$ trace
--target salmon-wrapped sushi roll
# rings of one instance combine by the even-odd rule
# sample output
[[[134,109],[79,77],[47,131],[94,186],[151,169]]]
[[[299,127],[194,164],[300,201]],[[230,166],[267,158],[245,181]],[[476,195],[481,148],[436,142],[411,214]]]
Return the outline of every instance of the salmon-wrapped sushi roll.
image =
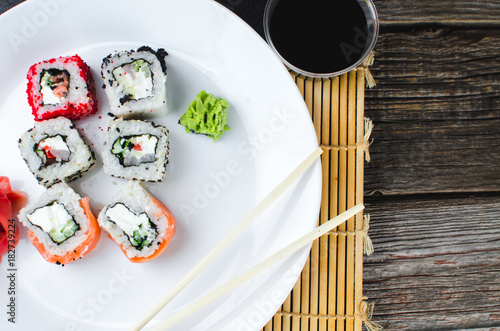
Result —
[[[133,181],[129,181],[118,193],[111,203],[104,207],[99,214],[98,219],[100,226],[108,232],[111,239],[116,242],[129,260],[136,263],[140,263],[149,261],[159,256],[165,249],[174,235],[175,231],[175,219],[169,210],[159,201],[143,188],[139,182]]]
[[[27,74],[28,84],[27,91],[29,103],[36,121],[40,121],[59,116],[63,116],[69,119],[76,120],[89,115],[94,114],[97,110],[97,102],[94,83],[89,66],[77,55],[72,56],[61,57],[43,61],[31,66]]]
[[[51,187],[34,202],[22,209],[19,214],[19,221],[29,229],[28,238],[46,261],[57,264],[66,264],[80,259],[94,249],[100,237],[101,229],[90,209],[88,198],[82,198],[65,183],[60,183]]]

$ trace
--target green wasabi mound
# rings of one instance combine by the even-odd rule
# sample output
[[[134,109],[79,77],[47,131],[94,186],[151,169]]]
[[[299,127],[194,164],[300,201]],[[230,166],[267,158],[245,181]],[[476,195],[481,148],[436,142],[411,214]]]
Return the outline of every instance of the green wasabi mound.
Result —
[[[218,140],[222,134],[230,129],[227,125],[227,121],[229,102],[225,99],[213,96],[213,95],[204,91],[199,92],[194,101],[189,106],[185,113],[181,117],[178,124],[185,126],[186,132],[206,135],[212,138],[214,142]]]

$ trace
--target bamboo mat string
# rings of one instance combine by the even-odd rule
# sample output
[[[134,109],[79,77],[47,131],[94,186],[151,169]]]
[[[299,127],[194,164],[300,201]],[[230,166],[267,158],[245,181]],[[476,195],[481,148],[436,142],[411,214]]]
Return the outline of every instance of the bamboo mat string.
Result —
[[[359,230],[349,231],[332,230],[327,234],[331,235],[340,236],[355,235],[359,235],[363,237],[363,250],[364,254],[368,256],[373,254],[374,248],[372,241],[368,234],[369,228],[370,216],[371,215],[367,214],[363,216],[363,228]]]
[[[363,148],[365,155],[365,160],[368,162],[372,161],[371,160],[369,149],[371,143],[369,139],[372,133],[374,126],[374,125],[370,118],[364,117],[364,129],[365,133],[363,143]]]
[[[311,318],[327,320],[340,320],[344,321],[349,320],[360,319],[364,323],[366,328],[371,331],[378,331],[383,330],[381,326],[375,322],[371,321],[373,316],[374,304],[372,303],[368,303],[366,297],[363,297],[359,305],[360,305],[359,314],[349,315],[343,315],[321,314],[313,314],[297,312],[282,311],[278,311],[276,314],[277,316],[288,317],[288,318],[293,317],[300,319],[311,319]]]
[[[369,69],[369,65],[370,67],[374,62],[374,55],[373,50],[362,63],[362,67],[364,67],[365,73],[366,86],[369,88],[374,88],[372,87],[376,86],[376,82],[374,78]]]
[[[374,252],[374,247],[371,239],[368,234],[370,218],[370,214],[367,214],[363,216],[363,228],[361,232],[362,232],[363,238],[363,251],[365,255],[369,256],[373,254]]]
[[[346,151],[350,149],[355,149],[360,148],[364,150],[365,154],[365,160],[370,163],[371,159],[369,149],[371,143],[369,140],[374,126],[372,122],[369,118],[364,118],[365,127],[365,131],[364,140],[355,144],[349,145],[329,145],[321,144],[320,147],[326,150],[334,150],[338,151],[342,150]]]
[[[358,304],[360,305],[361,317],[366,328],[371,331],[378,331],[382,330],[382,326],[377,323],[372,321],[374,307],[374,303],[368,303],[367,301],[367,297],[362,297],[361,302]]]

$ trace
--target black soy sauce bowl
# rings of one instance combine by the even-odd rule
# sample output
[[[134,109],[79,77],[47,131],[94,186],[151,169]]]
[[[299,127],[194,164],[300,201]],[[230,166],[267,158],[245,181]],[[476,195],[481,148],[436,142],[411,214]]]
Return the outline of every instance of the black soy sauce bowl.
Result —
[[[284,64],[290,69],[298,74],[304,75],[308,77],[317,78],[329,78],[341,75],[350,71],[360,66],[365,59],[369,56],[376,44],[379,32],[379,21],[377,12],[374,4],[372,0],[338,0],[341,1],[356,1],[363,11],[367,28],[366,32],[366,42],[361,53],[355,62],[345,67],[329,72],[315,72],[301,68],[293,63],[292,63],[279,52],[276,47],[271,35],[271,22],[273,14],[277,4],[281,1],[289,1],[287,0],[268,0],[265,9],[263,19],[264,34],[267,42],[271,48]],[[307,6],[308,1],[304,0],[304,6]],[[323,0],[327,2],[332,0]],[[298,23],[301,22],[299,18]]]

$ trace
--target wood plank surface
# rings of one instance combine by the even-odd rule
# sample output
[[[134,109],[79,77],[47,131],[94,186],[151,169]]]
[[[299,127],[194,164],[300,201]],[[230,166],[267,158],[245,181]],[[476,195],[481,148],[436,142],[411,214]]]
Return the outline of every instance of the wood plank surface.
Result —
[[[374,122],[373,141],[370,149],[372,160],[365,168],[365,188],[367,211],[371,216],[370,236],[374,243],[375,254],[364,259],[364,292],[375,305],[373,320],[388,330],[500,330],[500,152],[500,1],[410,1],[384,0],[376,2],[381,19],[381,34],[375,50],[375,61],[371,70],[377,82],[376,88],[366,91],[366,113]]]
[[[377,87],[366,91],[366,112],[375,124],[371,149],[372,162],[366,165],[365,194],[413,194],[418,193],[500,191],[500,30],[445,30],[423,30],[391,32],[382,35],[376,48],[375,62],[371,70],[377,81]]]
[[[374,65],[370,68],[377,82],[376,88],[366,91],[366,113],[375,123],[370,151],[373,160],[365,167],[366,212],[371,215],[370,235],[375,247],[375,254],[364,259],[364,292],[375,305],[373,320],[388,330],[500,330],[500,141],[500,1],[446,1],[442,2],[385,0],[376,2],[381,19],[381,34],[376,48]]]
[[[500,106],[500,30],[476,30],[426,29],[406,30],[382,33],[375,49],[375,63],[371,69],[377,83],[376,87],[368,91],[366,98],[366,106],[370,109],[371,115],[385,121],[418,120],[470,120],[498,118],[498,110]]]
[[[372,320],[379,323],[387,330],[435,330],[442,329],[491,328],[500,326],[500,221],[500,196],[482,196],[454,195],[456,196],[370,199],[365,202],[367,210],[371,210],[371,220],[370,235],[376,250],[375,254],[365,258],[365,271],[364,275],[365,293],[375,304],[375,313]]]
[[[496,22],[500,23],[500,2],[496,0],[483,0],[479,1],[469,0],[445,0],[441,1],[421,0],[408,1],[394,0],[375,0],[374,2],[383,24],[387,24],[393,22],[401,23],[422,24],[422,23],[433,24],[437,22],[441,22],[453,25],[463,24],[468,22],[471,24],[480,24],[480,22]]]

